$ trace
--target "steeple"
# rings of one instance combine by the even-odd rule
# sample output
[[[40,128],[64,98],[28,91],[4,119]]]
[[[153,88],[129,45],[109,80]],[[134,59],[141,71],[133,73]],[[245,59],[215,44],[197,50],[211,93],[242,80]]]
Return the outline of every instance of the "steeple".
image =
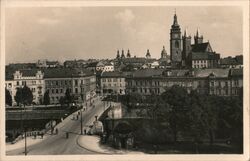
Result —
[[[151,53],[150,55],[149,49],[147,49],[146,58],[151,58]]]
[[[131,57],[130,50],[128,48],[127,54],[127,58],[130,58]]]
[[[124,52],[123,48],[122,51],[121,58],[125,58]]]
[[[117,50],[117,54],[116,58],[119,59],[120,57],[119,50]]]
[[[199,44],[203,43],[203,37],[200,32],[200,30],[201,29],[197,28],[196,35],[194,37],[195,44]]]
[[[182,54],[181,56],[182,50],[182,40],[181,29],[179,25],[177,20],[177,16],[176,11],[173,18],[173,23],[170,30],[170,57],[171,63],[173,66],[174,67],[178,66],[181,63],[182,59]]]
[[[172,26],[179,26],[176,13],[176,8],[175,11],[173,24]]]
[[[167,58],[167,53],[165,49],[165,47],[164,45],[161,53],[161,58]]]

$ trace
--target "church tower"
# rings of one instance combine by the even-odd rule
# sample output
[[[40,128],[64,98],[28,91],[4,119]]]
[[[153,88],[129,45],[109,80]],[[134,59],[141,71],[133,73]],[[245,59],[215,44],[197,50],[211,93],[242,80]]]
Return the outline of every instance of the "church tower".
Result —
[[[188,61],[188,57],[191,51],[191,37],[189,34],[188,36],[187,29],[185,29],[183,37],[182,36],[183,41],[183,45],[182,58],[182,66],[187,66]]]
[[[173,24],[171,27],[170,32],[170,57],[172,65],[175,66],[180,64],[182,60],[182,51],[181,46],[182,48],[181,41],[182,43],[181,36],[181,29],[179,25],[177,20],[177,16],[175,12]]]
[[[199,28],[198,28],[195,36],[194,37],[195,44],[199,44],[203,43],[203,37],[200,32]]]
[[[163,59],[167,59],[167,53],[165,49],[165,47],[164,45],[161,53],[161,58]]]
[[[151,55],[149,49],[147,49],[146,58],[149,59],[151,58]]]

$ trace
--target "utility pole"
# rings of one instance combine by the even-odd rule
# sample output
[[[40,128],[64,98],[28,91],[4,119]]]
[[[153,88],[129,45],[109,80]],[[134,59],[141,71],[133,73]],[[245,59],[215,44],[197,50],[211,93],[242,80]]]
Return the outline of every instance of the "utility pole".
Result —
[[[81,135],[83,135],[83,131],[82,128],[83,130],[82,117],[82,108],[81,110]]]
[[[25,157],[27,154],[27,138],[26,127],[24,127],[25,137]]]

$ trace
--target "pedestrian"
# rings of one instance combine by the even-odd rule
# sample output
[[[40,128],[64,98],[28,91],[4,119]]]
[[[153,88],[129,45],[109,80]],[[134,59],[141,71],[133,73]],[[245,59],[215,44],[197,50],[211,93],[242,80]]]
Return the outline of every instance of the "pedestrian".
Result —
[[[44,133],[42,131],[41,136],[42,140],[43,138]]]
[[[36,139],[37,135],[36,131],[34,134],[34,138]]]
[[[56,136],[58,133],[58,129],[56,127]]]
[[[87,132],[85,128],[84,131],[85,136]]]

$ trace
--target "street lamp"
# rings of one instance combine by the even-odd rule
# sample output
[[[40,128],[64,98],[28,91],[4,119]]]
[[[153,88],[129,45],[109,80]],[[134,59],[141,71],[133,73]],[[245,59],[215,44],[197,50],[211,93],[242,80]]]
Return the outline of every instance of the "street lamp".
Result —
[[[81,111],[81,122],[80,120],[81,124],[81,135],[83,135],[83,131],[82,128],[83,130],[82,117],[82,110],[83,106],[80,111]]]

